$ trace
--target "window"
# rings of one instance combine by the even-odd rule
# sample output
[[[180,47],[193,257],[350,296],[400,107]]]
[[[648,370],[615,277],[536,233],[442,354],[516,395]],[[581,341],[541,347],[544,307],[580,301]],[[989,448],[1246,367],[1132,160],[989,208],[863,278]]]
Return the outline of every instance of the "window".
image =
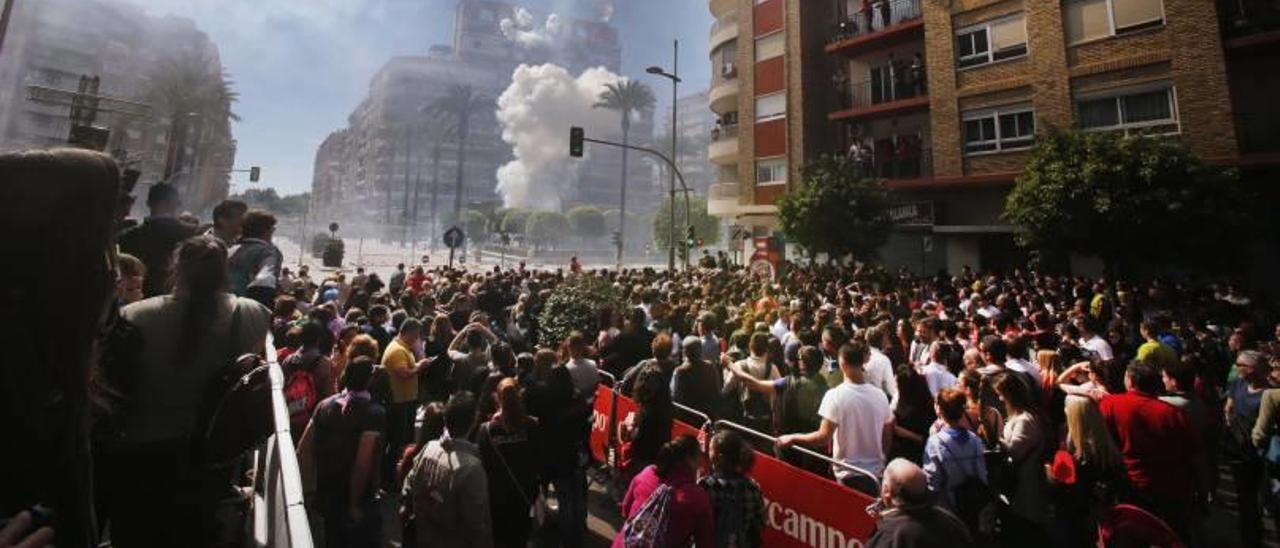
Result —
[[[1025,106],[1018,106],[966,114],[963,116],[964,130],[964,154],[971,154],[1002,151],[1030,147],[1034,138],[1035,123],[1033,110]]]
[[[785,184],[787,175],[787,165],[785,159],[772,159],[770,160],[761,160],[756,162],[756,185]]]
[[[755,40],[755,61],[758,62],[762,61],[783,55],[785,48],[784,32],[776,32],[767,36]]]
[[[960,68],[976,66],[996,61],[1027,55],[1027,42],[1024,15],[1018,14],[1014,16],[999,19],[962,29],[957,32],[957,63]]]
[[[1064,17],[1064,24],[1069,44],[1075,44],[1095,39],[1161,25],[1164,21],[1162,0],[1065,0],[1063,5]]]
[[[1118,130],[1130,134],[1152,134],[1175,133],[1179,130],[1176,113],[1174,89],[1165,83],[1155,87],[1135,88],[1079,98],[1076,102],[1077,120],[1082,129],[1099,131]]]
[[[755,110],[756,122],[786,117],[786,105],[785,94],[781,93],[776,93],[768,95],[755,98]]]

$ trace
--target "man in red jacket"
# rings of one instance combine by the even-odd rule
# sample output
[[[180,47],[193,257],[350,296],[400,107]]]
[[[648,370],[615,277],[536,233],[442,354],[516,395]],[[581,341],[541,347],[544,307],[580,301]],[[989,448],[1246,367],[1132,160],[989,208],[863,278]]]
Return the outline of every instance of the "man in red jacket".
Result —
[[[1125,379],[1126,393],[1104,397],[1100,406],[1107,425],[1120,447],[1129,480],[1134,492],[1134,503],[1147,508],[1162,518],[1184,538],[1194,514],[1193,503],[1205,484],[1198,461],[1204,457],[1200,435],[1179,409],[1156,398],[1162,384],[1160,373],[1149,363],[1136,361],[1128,366]]]

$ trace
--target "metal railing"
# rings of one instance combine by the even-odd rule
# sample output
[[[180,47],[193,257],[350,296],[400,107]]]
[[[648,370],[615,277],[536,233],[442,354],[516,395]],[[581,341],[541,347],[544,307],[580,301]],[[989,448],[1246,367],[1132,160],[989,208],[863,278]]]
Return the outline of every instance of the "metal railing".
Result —
[[[822,454],[805,447],[797,445],[790,445],[785,450],[792,450],[812,458],[820,460],[855,475],[864,477],[875,483],[877,492],[879,490],[880,480],[878,476],[869,471]],[[766,441],[771,444],[777,444],[777,437],[761,432],[731,421],[720,420],[713,423],[713,429],[726,428]]]
[[[1237,37],[1262,32],[1280,29],[1280,7],[1271,0],[1218,0],[1217,6],[1221,31],[1226,37]]]
[[[731,125],[724,125],[715,127],[711,132],[710,140],[713,142],[732,139],[736,139],[738,135],[739,125],[737,124],[733,124]]]
[[[1234,114],[1239,149],[1241,153],[1247,154],[1254,153],[1280,152],[1280,125],[1265,113],[1238,113]]]
[[[933,175],[932,159],[930,150],[926,149],[902,155],[892,153],[878,156],[869,149],[861,154],[850,154],[848,158],[858,177],[870,177],[886,179],[910,179],[924,177]]]
[[[856,2],[858,6],[855,11],[844,15],[836,26],[829,42],[833,43],[882,31],[904,22],[922,17],[921,0],[879,0],[870,3],[870,11],[863,9],[861,2]],[[843,0],[839,0],[839,5],[846,5]]]
[[[851,84],[846,92],[842,92],[839,101],[841,108],[863,108],[927,95],[925,72],[925,68],[914,69],[909,65],[902,67],[900,72],[885,80],[866,80]]]
[[[271,384],[272,400],[273,433],[255,453],[253,475],[252,520],[249,532],[251,546],[309,548],[314,546],[304,500],[303,483],[291,432],[289,416],[283,393],[284,377],[276,358],[276,352],[271,336],[268,334],[265,346]]]

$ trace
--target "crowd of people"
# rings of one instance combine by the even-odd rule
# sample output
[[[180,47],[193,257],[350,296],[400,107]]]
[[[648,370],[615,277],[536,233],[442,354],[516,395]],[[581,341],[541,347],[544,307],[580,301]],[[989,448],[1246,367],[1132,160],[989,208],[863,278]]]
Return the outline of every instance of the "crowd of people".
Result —
[[[18,354],[2,370],[4,426],[24,450],[4,451],[6,540],[91,546],[104,537],[120,547],[230,543],[243,523],[242,467],[237,461],[208,459],[211,395],[227,372],[275,349],[317,544],[332,546],[380,546],[391,529],[409,546],[525,546],[544,532],[570,548],[587,543],[588,485],[606,475],[622,519],[613,546],[762,546],[766,528],[762,492],[750,475],[757,453],[771,454],[868,495],[872,507],[843,509],[851,518],[866,510],[878,520],[867,546],[1071,546],[1154,544],[1212,545],[1205,516],[1227,499],[1218,471],[1229,468],[1241,544],[1262,546],[1264,514],[1280,520],[1275,493],[1280,437],[1280,330],[1273,311],[1236,285],[1158,278],[1144,282],[1045,275],[1038,272],[893,274],[871,266],[785,265],[775,280],[711,260],[685,271],[397,267],[385,284],[375,272],[289,273],[272,241],[275,217],[231,200],[219,205],[205,228],[180,220],[177,190],[160,183],[148,191],[149,218],[126,227],[127,199],[111,159],[81,150],[0,155],[3,196],[26,206],[7,219],[5,346]],[[545,312],[556,292],[589,279],[605,281],[622,300],[600,304],[567,336],[551,336]],[[602,383],[637,402],[639,411],[618,420],[616,467],[594,462],[588,446],[594,400]],[[762,437],[717,430],[701,440],[672,434],[673,422],[703,415],[744,425]],[[383,524],[387,504],[396,505],[395,524]],[[823,461],[792,446],[831,456]]]

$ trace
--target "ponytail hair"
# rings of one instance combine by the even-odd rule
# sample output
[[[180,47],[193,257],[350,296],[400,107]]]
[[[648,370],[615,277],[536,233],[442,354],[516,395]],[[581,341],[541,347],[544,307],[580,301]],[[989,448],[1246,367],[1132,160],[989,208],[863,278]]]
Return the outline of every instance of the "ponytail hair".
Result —
[[[227,253],[225,247],[216,239],[197,236],[181,242],[174,253],[172,273],[173,279],[173,293],[175,298],[185,301],[186,306],[184,314],[180,348],[189,348],[199,341],[201,334],[205,332],[216,316],[218,297],[227,289]]]
[[[678,437],[664,444],[659,450],[655,463],[658,476],[665,478],[675,469],[677,465],[700,454],[700,449],[697,441],[693,436],[686,434]]]

